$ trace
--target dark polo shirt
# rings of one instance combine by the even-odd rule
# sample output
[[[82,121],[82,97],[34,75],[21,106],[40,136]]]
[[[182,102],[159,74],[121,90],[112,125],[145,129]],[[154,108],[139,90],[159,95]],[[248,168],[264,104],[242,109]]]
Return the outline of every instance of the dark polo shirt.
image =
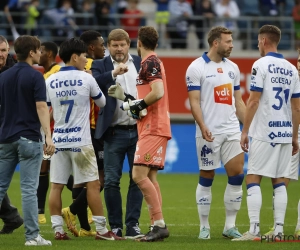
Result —
[[[34,141],[38,141],[41,140],[40,127],[41,127],[36,108],[36,102],[42,101],[46,102],[46,90],[45,81],[41,73],[34,69],[26,62],[19,62],[9,69],[0,74],[0,125],[0,143],[10,143],[19,140],[21,136]]]

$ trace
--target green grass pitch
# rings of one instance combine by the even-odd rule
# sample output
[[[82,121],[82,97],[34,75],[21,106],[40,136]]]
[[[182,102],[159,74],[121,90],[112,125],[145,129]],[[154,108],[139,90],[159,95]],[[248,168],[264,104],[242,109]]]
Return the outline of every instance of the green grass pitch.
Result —
[[[40,226],[43,237],[49,240],[52,240],[52,249],[72,250],[79,249],[91,250],[100,249],[104,250],[111,249],[136,249],[167,250],[182,249],[186,250],[193,249],[202,249],[207,250],[214,249],[219,250],[224,249],[229,250],[274,249],[300,249],[300,243],[296,242],[290,243],[231,242],[230,240],[222,238],[222,234],[225,218],[225,213],[223,200],[223,196],[227,180],[226,175],[217,175],[214,181],[212,191],[212,204],[210,216],[211,236],[211,240],[202,241],[198,239],[199,229],[199,222],[197,210],[195,202],[195,191],[198,180],[198,175],[186,174],[160,174],[159,178],[163,199],[163,211],[164,217],[170,231],[170,237],[163,242],[144,243],[136,242],[129,240],[119,242],[97,241],[92,238],[76,238],[72,236],[72,240],[68,241],[53,241],[54,235],[51,226],[49,212],[46,203],[46,211],[47,223]],[[285,235],[293,234],[297,220],[297,206],[300,195],[300,186],[299,182],[291,182],[288,191],[288,205],[284,229]],[[261,186],[263,194],[263,206],[261,212],[261,232],[267,232],[273,222],[272,203],[272,187],[269,179],[264,179]],[[24,249],[24,230],[23,226],[10,235],[0,235],[0,249]],[[242,206],[237,218],[237,226],[242,233],[248,230],[249,224],[246,203],[245,183],[243,187],[244,191]],[[21,199],[19,183],[19,173],[16,173],[13,179],[8,193],[13,204],[18,207],[21,213]],[[143,203],[140,225],[142,232],[147,232],[149,224],[149,216],[145,203]],[[121,189],[123,197],[123,212],[125,206],[127,186],[128,182],[128,174],[124,173],[122,178]],[[71,201],[71,193],[65,188],[63,195],[63,206],[68,206]],[[3,224],[1,220],[0,228]],[[51,248],[46,246],[41,248]]]

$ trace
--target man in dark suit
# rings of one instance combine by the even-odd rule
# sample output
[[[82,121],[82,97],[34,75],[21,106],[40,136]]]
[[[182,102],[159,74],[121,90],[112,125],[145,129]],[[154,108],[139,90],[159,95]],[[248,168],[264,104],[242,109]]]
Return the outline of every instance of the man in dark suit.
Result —
[[[8,195],[6,194],[3,199],[0,208],[0,218],[3,220],[4,224],[3,228],[0,230],[0,234],[11,234],[14,230],[18,228],[23,224],[23,220],[18,212],[17,208],[11,205],[10,202]],[[15,62],[12,56],[8,54],[9,52],[9,46],[7,41],[5,37],[1,36],[0,37],[0,74],[11,67],[15,64]]]
[[[122,201],[120,191],[120,181],[122,174],[123,164],[126,154],[130,168],[129,172],[130,180],[127,197],[125,223],[126,225],[126,231],[125,238],[134,239],[143,237],[139,227],[139,220],[143,196],[139,188],[132,179],[132,170],[136,144],[138,138],[136,122],[133,118],[128,116],[126,111],[119,109],[123,102],[107,95],[109,87],[117,83],[121,85],[127,95],[136,98],[137,91],[136,86],[136,79],[140,67],[141,59],[140,57],[129,54],[130,40],[127,32],[121,29],[116,29],[111,31],[108,37],[107,45],[110,55],[100,60],[94,60],[91,67],[92,73],[106,97],[106,106],[100,110],[97,122],[95,134],[96,139],[104,138],[104,195],[108,213],[108,218],[111,229],[117,236],[122,236],[123,223],[122,218]]]

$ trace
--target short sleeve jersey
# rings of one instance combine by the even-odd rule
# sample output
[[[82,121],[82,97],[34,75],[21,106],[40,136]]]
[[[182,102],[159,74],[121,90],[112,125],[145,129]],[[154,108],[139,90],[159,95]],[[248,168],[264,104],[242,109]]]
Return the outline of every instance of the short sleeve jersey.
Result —
[[[257,91],[262,93],[260,98],[259,105],[252,122],[249,131],[249,136],[262,141],[273,143],[291,143],[292,139],[292,124],[291,107],[290,103],[292,98],[300,98],[300,89],[298,73],[296,67],[286,60],[285,60],[281,54],[270,52],[264,57],[257,60],[252,66],[251,83],[250,91]]]
[[[90,108],[90,97],[97,99],[101,98],[103,95],[94,78],[89,74],[85,72],[77,70],[75,67],[68,66],[66,67],[62,67],[60,71],[52,75],[46,80],[47,94],[47,102],[49,106],[52,106],[53,110],[54,123],[53,142],[57,148],[70,148],[88,145],[92,144],[91,140],[89,116]]]
[[[166,77],[164,67],[162,63],[159,59],[154,52],[148,55],[141,63],[141,67],[137,79],[137,85],[138,99],[143,99],[147,94],[151,92],[151,85],[158,81],[162,81],[164,86],[164,94],[162,98],[158,101],[148,107],[147,108],[147,115],[137,122],[138,128],[139,139],[147,135],[154,135],[166,137],[170,140],[171,136],[169,106],[168,95]]]
[[[240,89],[240,72],[238,66],[230,60],[224,58],[219,64],[210,60],[205,52],[203,55],[191,63],[186,72],[186,82],[188,91],[193,91],[197,90],[200,91],[200,104],[203,116],[204,122],[209,129],[214,134],[228,134],[240,132],[239,122],[236,115],[234,92]],[[198,124],[196,122],[196,137],[201,137],[201,131]]]

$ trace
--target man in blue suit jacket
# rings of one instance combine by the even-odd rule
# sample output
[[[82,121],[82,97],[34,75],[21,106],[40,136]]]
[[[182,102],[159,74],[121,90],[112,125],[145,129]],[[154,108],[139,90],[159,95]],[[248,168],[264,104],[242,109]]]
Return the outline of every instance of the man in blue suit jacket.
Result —
[[[127,32],[121,29],[115,29],[109,33],[107,44],[110,55],[100,60],[94,60],[91,67],[92,73],[106,97],[106,106],[100,110],[97,122],[95,134],[95,139],[104,139],[104,195],[108,213],[108,218],[111,229],[117,236],[122,236],[123,223],[122,218],[122,202],[119,185],[122,174],[123,164],[126,155],[127,155],[130,171],[129,170],[130,180],[127,196],[126,213],[125,219],[126,229],[125,238],[135,239],[143,236],[138,225],[143,197],[141,191],[132,179],[132,170],[136,144],[138,138],[136,122],[133,118],[128,116],[126,111],[119,109],[123,102],[112,97],[108,96],[108,88],[112,85],[119,83],[128,95],[136,98],[137,91],[136,88],[136,78],[140,69],[141,58],[140,57],[129,54],[130,40]]]

